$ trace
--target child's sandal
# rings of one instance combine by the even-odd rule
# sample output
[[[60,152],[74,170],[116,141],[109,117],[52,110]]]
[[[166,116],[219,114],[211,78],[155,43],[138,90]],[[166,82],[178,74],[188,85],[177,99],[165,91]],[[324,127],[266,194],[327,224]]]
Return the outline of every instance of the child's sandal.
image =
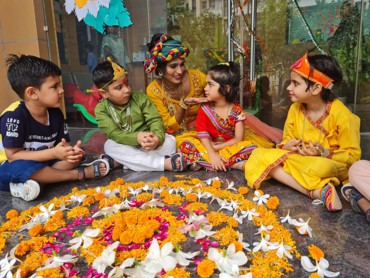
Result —
[[[90,166],[93,165],[94,173],[94,179],[98,179],[103,177],[107,175],[108,174],[110,170],[110,166],[108,161],[104,159],[97,159],[90,163],[86,163],[77,168],[78,172],[78,179],[79,181],[83,181],[86,180],[85,168]],[[102,163],[104,163],[106,167],[106,173],[104,174],[101,173],[99,169],[99,165]]]
[[[355,188],[353,187],[350,193],[349,194],[349,201],[354,211],[361,214],[365,214],[364,212],[358,204],[358,201],[363,198],[364,198],[362,194]]]

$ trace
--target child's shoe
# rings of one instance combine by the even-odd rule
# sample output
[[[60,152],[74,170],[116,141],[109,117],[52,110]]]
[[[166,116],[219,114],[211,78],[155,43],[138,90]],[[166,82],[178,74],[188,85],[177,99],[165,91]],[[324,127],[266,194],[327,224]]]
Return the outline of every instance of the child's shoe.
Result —
[[[329,183],[323,188],[322,189],[320,193],[321,199],[321,200],[325,205],[328,211],[335,212],[333,211],[338,211],[342,209],[342,204],[334,186],[330,183]]]
[[[26,201],[30,201],[36,199],[40,193],[40,185],[35,181],[30,179],[23,183],[10,183],[10,192],[12,196],[21,198],[25,200]]]

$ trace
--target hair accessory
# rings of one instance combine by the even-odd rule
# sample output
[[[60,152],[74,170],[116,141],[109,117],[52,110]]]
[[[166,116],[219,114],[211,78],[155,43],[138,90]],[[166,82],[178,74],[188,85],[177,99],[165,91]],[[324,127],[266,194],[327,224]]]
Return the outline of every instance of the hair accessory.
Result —
[[[108,82],[105,84],[100,88],[98,89],[100,90],[108,85],[114,81],[115,81],[122,77],[123,76],[128,74],[128,73],[123,67],[112,61],[113,60],[109,57],[107,57],[106,61],[110,62],[113,69],[113,79]]]
[[[179,58],[186,58],[190,51],[188,48],[182,46],[181,42],[177,40],[172,39],[168,39],[166,35],[162,35],[159,40],[149,53],[149,59],[144,61],[144,68],[147,73],[153,72],[156,68],[158,63],[171,61],[172,59]]]
[[[308,53],[306,52],[303,57],[302,57],[298,60],[290,67],[292,71],[293,71],[305,78],[311,81],[321,83],[325,89],[332,89],[334,80],[329,77],[323,73],[315,69],[312,69],[309,63],[308,58]]]
[[[220,65],[225,65],[229,67],[230,67],[230,63],[228,62],[225,62],[217,64]]]

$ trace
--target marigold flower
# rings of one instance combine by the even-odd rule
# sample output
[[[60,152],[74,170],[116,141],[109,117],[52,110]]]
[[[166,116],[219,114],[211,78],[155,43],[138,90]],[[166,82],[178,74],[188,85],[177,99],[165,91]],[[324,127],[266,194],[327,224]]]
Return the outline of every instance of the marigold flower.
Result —
[[[44,231],[44,229],[42,225],[40,224],[38,224],[34,226],[28,231],[28,233],[31,237],[35,237],[37,236]]]
[[[220,188],[221,186],[221,181],[219,180],[215,180],[217,179],[213,180],[212,185],[212,187],[216,188]]]
[[[89,196],[85,198],[82,203],[83,206],[89,206],[93,204],[94,204],[95,201],[94,198],[93,198],[90,196]]]
[[[196,194],[194,193],[188,193],[186,196],[186,200],[190,202],[196,202],[197,200],[198,199]]]
[[[176,278],[189,278],[191,277],[189,272],[188,272],[184,269],[180,268],[176,268],[168,272],[163,275],[163,278],[171,278],[169,277]]]
[[[86,207],[79,206],[72,208],[67,214],[67,218],[70,219],[74,219],[78,217],[85,216],[89,216],[90,214],[90,212],[88,208]]]
[[[161,185],[162,184],[164,185],[167,184],[169,182],[168,178],[164,176],[161,176],[159,181]]]
[[[206,259],[199,263],[199,264],[197,267],[197,271],[198,275],[202,278],[207,278],[212,276],[214,272],[215,267],[216,269],[216,264],[212,261],[208,259]]]
[[[6,238],[3,237],[3,235],[0,235],[0,253],[2,253],[6,243]]]
[[[267,201],[267,207],[270,209],[275,210],[277,208],[280,203],[280,202],[278,198],[279,197],[274,196],[270,197]]]
[[[10,219],[18,217],[19,214],[18,211],[17,211],[13,209],[11,210],[9,210],[6,214],[6,219]]]
[[[309,253],[314,260],[318,261],[322,258],[324,258],[324,253],[320,248],[313,244],[311,244],[308,248]]]
[[[242,186],[238,188],[238,192],[243,195],[247,194],[249,191],[250,190],[246,187]]]
[[[316,272],[311,274],[310,274],[308,278],[322,278],[322,276],[321,276]]]
[[[96,196],[95,194],[95,199],[96,201],[100,201],[105,198],[105,196],[103,192],[97,192]]]

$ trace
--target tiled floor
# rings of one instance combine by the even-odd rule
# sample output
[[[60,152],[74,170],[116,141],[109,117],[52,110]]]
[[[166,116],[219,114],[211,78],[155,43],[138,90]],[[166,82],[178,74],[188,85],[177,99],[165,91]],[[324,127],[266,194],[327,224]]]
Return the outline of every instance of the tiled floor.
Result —
[[[330,213],[322,206],[313,205],[308,198],[274,181],[265,181],[261,189],[272,195],[276,195],[280,200],[280,205],[277,210],[280,216],[285,216],[290,209],[290,215],[296,218],[311,219],[309,223],[313,230],[313,237],[300,236],[295,230],[291,230],[299,251],[303,254],[307,254],[307,245],[314,244],[322,248],[330,264],[330,271],[340,271],[340,277],[370,277],[370,225],[363,216],[355,213],[351,208],[349,204],[343,201],[344,207],[342,211],[337,213]],[[48,201],[52,198],[67,194],[74,187],[82,188],[105,185],[119,177],[123,177],[127,181],[153,181],[158,180],[160,176],[165,175],[171,180],[176,180],[176,175],[171,172],[135,172],[116,169],[102,179],[83,182],[74,182],[50,185],[45,187],[40,197],[36,200],[28,203],[16,198],[12,198],[8,192],[0,192],[0,225],[3,220],[6,212],[10,209],[24,210],[37,204]],[[72,143],[79,138],[83,139],[89,159],[95,159],[102,151],[105,138],[96,128],[70,128]],[[225,173],[211,173],[202,171],[180,173],[182,174],[203,179],[215,176],[233,181],[238,185],[245,185],[244,172],[233,170]],[[298,259],[293,262],[295,270],[289,277],[309,277],[308,273],[303,270]],[[254,237],[253,233],[250,229],[246,231],[247,238]],[[248,196],[252,197],[251,191]]]

